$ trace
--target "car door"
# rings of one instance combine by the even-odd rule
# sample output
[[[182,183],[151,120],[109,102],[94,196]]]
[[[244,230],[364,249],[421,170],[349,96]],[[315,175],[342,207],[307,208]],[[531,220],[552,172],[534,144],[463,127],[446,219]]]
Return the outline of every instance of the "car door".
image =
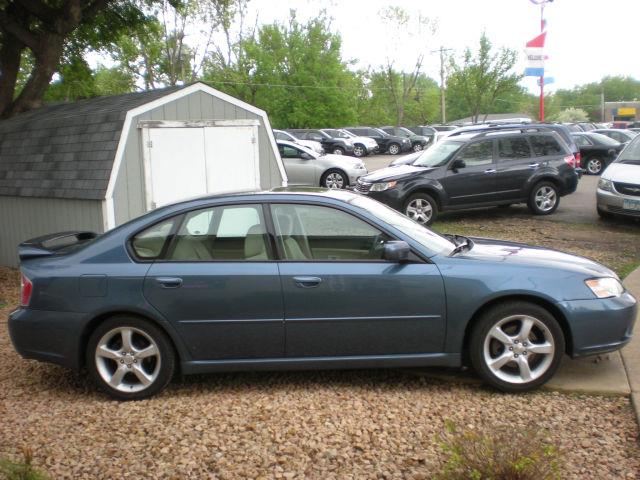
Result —
[[[278,269],[268,238],[262,206],[258,204],[237,204],[222,206],[215,206],[192,211],[178,218],[172,238],[162,258],[151,265],[144,282],[144,295],[148,302],[167,319],[173,323],[186,344],[193,359],[203,361],[232,359],[275,358],[284,356],[284,332],[282,296]],[[139,240],[140,234],[131,242],[134,251]]]
[[[315,186],[319,185],[318,168],[314,157],[301,149],[288,145],[278,144],[278,148],[287,174],[289,185],[311,185]]]
[[[400,264],[382,260],[382,247],[391,237],[380,229],[349,213],[330,206],[288,203],[270,205],[280,258],[279,264],[285,309],[286,353],[288,357],[328,357],[415,354],[442,352],[445,332],[445,301],[443,281],[436,266],[426,261]]]
[[[496,177],[497,169],[494,157],[494,143],[492,139],[487,139],[468,144],[462,148],[449,164],[450,166],[441,182],[448,197],[450,206],[454,207],[480,204],[497,200],[497,191]],[[464,161],[464,166],[453,169],[453,164],[457,161]]]
[[[495,178],[497,191],[496,195],[497,200],[518,200],[522,198],[524,194],[524,188],[529,178],[540,168],[544,166],[545,160],[541,160],[533,158],[531,148],[527,139],[525,136],[515,136],[511,137],[505,137],[496,139],[497,147],[497,161]]]

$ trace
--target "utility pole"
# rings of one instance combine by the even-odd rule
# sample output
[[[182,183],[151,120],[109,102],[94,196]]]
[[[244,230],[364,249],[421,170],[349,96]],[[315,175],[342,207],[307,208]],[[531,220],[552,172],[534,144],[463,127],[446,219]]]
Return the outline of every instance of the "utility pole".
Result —
[[[444,60],[445,62],[444,54],[446,51],[450,51],[453,49],[447,49],[442,46],[437,50],[431,51],[430,53],[440,53],[440,92],[441,114],[441,123],[444,124],[446,123],[446,109],[445,86],[445,75]]]
[[[602,90],[600,95],[601,105],[601,122],[605,123],[605,101],[604,90]]]

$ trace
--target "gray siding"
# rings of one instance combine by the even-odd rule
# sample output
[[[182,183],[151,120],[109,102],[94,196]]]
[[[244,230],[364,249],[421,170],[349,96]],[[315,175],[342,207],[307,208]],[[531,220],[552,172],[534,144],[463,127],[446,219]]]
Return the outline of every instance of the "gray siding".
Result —
[[[87,230],[101,233],[104,229],[102,209],[102,202],[94,200],[62,199],[0,196],[0,253],[0,265],[17,266],[17,245],[25,240],[46,234],[72,230]]]
[[[261,188],[268,189],[282,185],[282,180],[266,129],[261,117],[243,109],[203,92],[196,92],[140,115],[133,119],[129,132],[123,132],[123,136],[128,133],[124,157],[120,167],[114,192],[115,222],[119,225],[145,212],[145,195],[141,132],[137,126],[139,121],[144,120],[186,121],[215,120],[258,119],[261,123],[259,130],[259,148]]]

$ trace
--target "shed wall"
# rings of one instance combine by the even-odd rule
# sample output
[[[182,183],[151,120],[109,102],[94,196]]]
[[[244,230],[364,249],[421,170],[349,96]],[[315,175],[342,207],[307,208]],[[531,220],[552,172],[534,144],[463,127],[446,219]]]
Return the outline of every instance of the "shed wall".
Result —
[[[42,235],[71,230],[87,230],[102,233],[104,229],[102,206],[103,201],[91,200],[59,199],[45,198],[0,196],[0,265],[16,266],[18,262],[17,255],[17,245],[26,240]]]
[[[133,218],[145,213],[145,193],[141,133],[137,123],[144,120],[187,121],[254,119],[259,120],[259,149],[261,188],[268,189],[282,185],[282,179],[266,128],[259,116],[204,92],[198,91],[137,116],[133,119],[129,132],[122,132],[128,135],[123,157],[114,190],[114,202],[115,224],[119,225]],[[178,161],[175,168],[179,168]]]

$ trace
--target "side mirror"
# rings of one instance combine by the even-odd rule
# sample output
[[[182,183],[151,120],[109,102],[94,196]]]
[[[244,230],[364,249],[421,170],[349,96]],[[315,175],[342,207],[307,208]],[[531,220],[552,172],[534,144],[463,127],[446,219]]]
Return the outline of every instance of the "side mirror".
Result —
[[[301,159],[306,160],[311,160],[315,158],[312,155],[305,152],[303,152],[300,156]]]
[[[466,166],[466,164],[464,160],[460,159],[457,159],[452,162],[450,169],[455,172],[456,171],[459,169],[465,168]]]
[[[384,244],[383,258],[390,261],[400,263],[408,260],[410,251],[409,245],[404,241],[390,241]]]

